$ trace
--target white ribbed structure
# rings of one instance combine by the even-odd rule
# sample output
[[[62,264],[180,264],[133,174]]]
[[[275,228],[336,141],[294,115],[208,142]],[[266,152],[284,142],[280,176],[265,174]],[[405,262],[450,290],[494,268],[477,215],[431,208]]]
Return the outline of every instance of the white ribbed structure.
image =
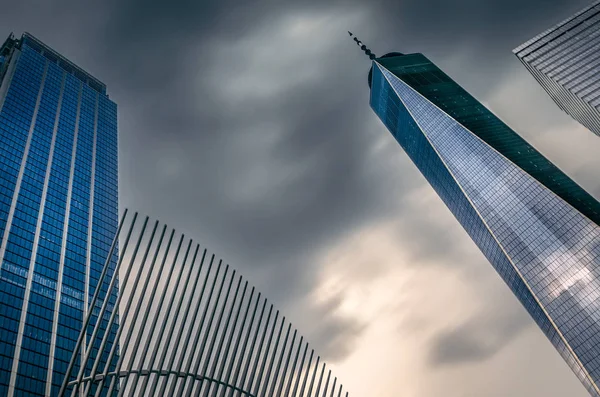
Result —
[[[332,373],[281,313],[234,270],[190,240],[146,218],[140,223],[137,213],[130,217],[125,210],[111,249],[110,258],[119,238],[123,243],[115,273],[111,275],[106,265],[99,280],[109,286],[108,290],[97,290],[90,304],[94,312],[103,319],[108,299],[103,299],[117,284],[116,274],[120,275],[120,293],[115,304],[119,305],[120,321],[117,337],[120,341],[120,349],[114,345],[107,347],[99,325],[109,329],[115,321],[114,312],[106,325],[100,322],[93,327],[88,345],[98,347],[99,353],[91,357],[88,349],[78,372],[74,369],[90,321],[90,314],[86,317],[59,396],[207,396],[229,397],[238,396],[335,397],[348,396]],[[118,349],[120,355],[113,366]],[[103,364],[99,357],[106,357]]]

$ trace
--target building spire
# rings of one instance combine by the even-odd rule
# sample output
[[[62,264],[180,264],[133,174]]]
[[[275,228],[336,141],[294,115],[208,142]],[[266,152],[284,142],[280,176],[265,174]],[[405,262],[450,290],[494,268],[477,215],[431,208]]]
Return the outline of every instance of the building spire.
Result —
[[[348,31],[349,34],[357,44],[365,53],[369,58],[369,59],[373,60],[377,57],[376,56],[371,50],[367,48],[367,46],[362,43],[352,32]]]

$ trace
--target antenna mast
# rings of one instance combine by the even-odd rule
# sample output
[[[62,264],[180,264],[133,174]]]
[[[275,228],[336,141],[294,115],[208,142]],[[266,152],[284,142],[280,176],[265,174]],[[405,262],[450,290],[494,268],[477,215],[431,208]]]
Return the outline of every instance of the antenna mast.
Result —
[[[377,57],[376,56],[371,50],[367,48],[367,46],[362,43],[352,32],[348,31],[349,34],[357,44],[365,53],[369,58],[369,59],[373,60]]]

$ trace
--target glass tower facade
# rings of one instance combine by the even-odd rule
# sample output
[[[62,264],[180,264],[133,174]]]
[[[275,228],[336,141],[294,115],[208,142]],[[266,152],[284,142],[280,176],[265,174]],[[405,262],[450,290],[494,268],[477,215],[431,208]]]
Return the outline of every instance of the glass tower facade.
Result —
[[[116,105],[107,97],[105,85],[26,32],[19,40],[11,35],[0,48],[0,384],[0,396],[53,396],[58,393],[88,307],[88,302],[98,286],[98,280],[118,224],[117,180],[117,120]],[[116,324],[108,330],[111,345],[118,328]],[[112,269],[116,263],[116,252],[110,260]],[[109,303],[116,300],[116,291],[109,296]],[[109,312],[114,311],[114,305],[109,305]],[[98,322],[94,318],[91,327]]]
[[[591,5],[563,22],[531,39],[517,48],[513,51],[560,108],[600,137],[600,0]]]
[[[373,109],[520,301],[593,397],[600,396],[600,204],[423,55],[393,53],[374,60],[369,79],[371,90],[370,102]]]

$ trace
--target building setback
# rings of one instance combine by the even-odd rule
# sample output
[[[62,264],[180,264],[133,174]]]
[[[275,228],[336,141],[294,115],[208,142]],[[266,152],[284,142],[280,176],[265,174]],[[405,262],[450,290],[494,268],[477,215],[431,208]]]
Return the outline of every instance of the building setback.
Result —
[[[369,78],[371,107],[386,126],[457,219],[559,352],[592,396],[600,397],[600,300],[600,204],[422,54],[391,53],[374,60]]]
[[[0,48],[0,283],[0,396],[56,396],[59,390],[91,298],[94,293],[118,223],[117,184],[117,106],[107,97],[105,85],[26,32],[18,40],[11,35]],[[109,330],[109,344],[113,343],[117,329],[117,324]],[[110,262],[113,269],[117,256],[116,250]],[[116,289],[109,300],[113,303],[117,295]],[[108,314],[114,310],[109,304]]]
[[[550,29],[540,34],[513,50],[516,55],[561,109],[590,130],[600,137],[600,0]]]

